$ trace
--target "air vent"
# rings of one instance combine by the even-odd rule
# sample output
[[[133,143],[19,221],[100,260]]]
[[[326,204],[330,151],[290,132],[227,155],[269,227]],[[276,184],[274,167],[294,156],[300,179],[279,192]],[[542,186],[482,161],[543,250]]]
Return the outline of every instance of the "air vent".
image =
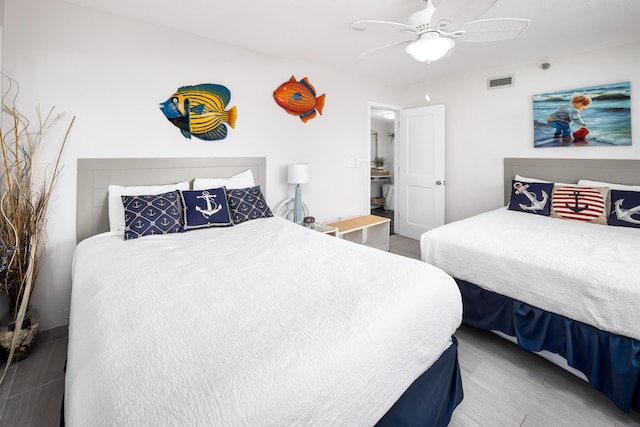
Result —
[[[487,89],[495,89],[514,86],[514,75],[506,75],[508,76],[503,76],[491,78],[487,79]]]

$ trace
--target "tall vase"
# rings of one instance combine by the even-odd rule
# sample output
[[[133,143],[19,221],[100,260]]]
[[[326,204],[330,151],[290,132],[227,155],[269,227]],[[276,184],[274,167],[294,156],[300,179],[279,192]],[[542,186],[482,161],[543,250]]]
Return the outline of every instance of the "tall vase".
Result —
[[[15,351],[13,357],[12,362],[16,362],[24,359],[29,356],[36,341],[39,324],[39,312],[29,304],[22,326],[18,332],[18,338]],[[9,358],[12,341],[15,333],[16,326],[13,314],[7,313],[0,321],[0,357],[5,361]]]

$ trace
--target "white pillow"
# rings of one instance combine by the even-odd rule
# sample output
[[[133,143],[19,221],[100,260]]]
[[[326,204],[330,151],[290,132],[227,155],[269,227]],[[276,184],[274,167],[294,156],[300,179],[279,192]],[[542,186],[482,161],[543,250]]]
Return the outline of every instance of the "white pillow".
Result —
[[[253,175],[251,170],[248,170],[225,179],[219,178],[195,178],[193,184],[193,190],[202,190],[222,187],[226,187],[228,189],[242,189],[256,186],[255,185]]]
[[[540,183],[549,183],[552,181],[543,180],[535,178],[530,178],[522,176],[516,174],[514,179],[517,181],[525,182]]]
[[[640,185],[637,186],[604,182],[581,179],[577,182],[579,186],[594,187],[608,187],[613,190],[634,191],[640,191]]]
[[[108,211],[110,231],[124,231],[125,227],[124,208],[122,201],[121,196],[148,195],[155,195],[177,190],[189,190],[189,181],[184,181],[175,184],[144,186],[124,186],[110,185],[108,188]]]
[[[538,179],[536,178],[530,178],[521,176],[516,174],[514,179],[517,181],[535,183],[551,183],[552,181]],[[565,185],[574,185],[576,184],[572,184],[555,182],[554,184],[567,186]]]

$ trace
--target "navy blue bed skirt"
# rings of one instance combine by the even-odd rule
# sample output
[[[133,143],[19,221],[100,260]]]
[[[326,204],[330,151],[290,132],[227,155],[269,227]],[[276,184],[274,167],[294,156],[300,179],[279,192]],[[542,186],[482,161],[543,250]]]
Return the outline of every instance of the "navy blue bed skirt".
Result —
[[[463,398],[463,391],[457,353],[458,344],[457,339],[453,336],[453,342],[441,356],[432,366],[413,382],[400,398],[375,426],[380,427],[421,426],[438,427],[446,427],[449,423],[454,410]]]
[[[546,350],[560,355],[565,358],[570,366],[584,373],[592,386],[606,395],[622,411],[628,412],[632,409],[640,413],[640,341],[603,331],[597,328],[538,308],[517,300],[486,290],[466,281],[456,279],[462,295],[463,303],[463,322],[472,326],[487,330],[496,330],[517,338],[519,346],[529,351],[537,351]]]

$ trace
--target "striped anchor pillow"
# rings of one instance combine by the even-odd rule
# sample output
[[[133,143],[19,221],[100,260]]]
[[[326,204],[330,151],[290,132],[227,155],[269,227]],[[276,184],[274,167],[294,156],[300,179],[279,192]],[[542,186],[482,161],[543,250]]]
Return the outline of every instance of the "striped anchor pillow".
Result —
[[[607,225],[607,197],[609,189],[606,187],[583,187],[572,185],[560,186],[556,185],[553,190],[551,210],[551,217],[572,220],[577,220]]]

